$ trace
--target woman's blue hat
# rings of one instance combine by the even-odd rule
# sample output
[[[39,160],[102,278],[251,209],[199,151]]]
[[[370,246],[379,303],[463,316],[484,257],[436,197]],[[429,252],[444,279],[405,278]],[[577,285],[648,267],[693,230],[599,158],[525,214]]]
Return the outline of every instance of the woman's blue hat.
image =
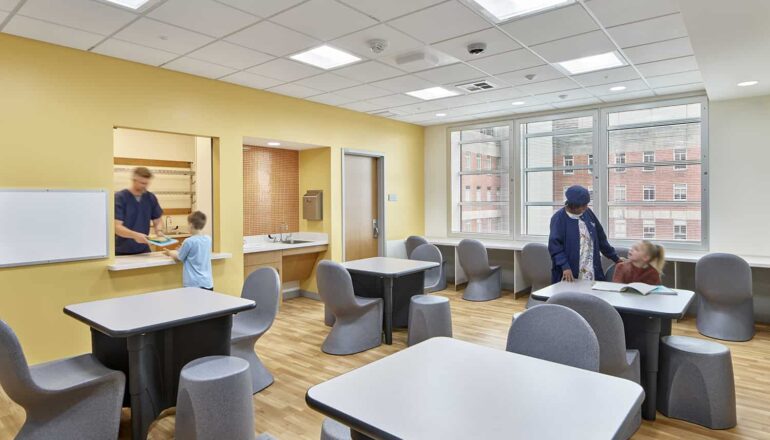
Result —
[[[567,203],[573,205],[581,206],[588,205],[590,201],[590,194],[588,190],[584,187],[579,185],[575,185],[568,188],[565,194],[566,194]]]

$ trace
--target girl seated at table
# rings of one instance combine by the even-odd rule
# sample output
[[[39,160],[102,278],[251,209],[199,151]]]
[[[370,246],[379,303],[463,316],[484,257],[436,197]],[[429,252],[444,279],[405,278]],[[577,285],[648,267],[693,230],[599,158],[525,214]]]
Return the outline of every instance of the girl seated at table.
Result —
[[[633,245],[630,249],[628,255],[628,260],[616,264],[612,282],[622,283],[626,284],[636,282],[640,282],[652,285],[661,285],[661,275],[665,262],[665,250],[663,246],[655,244],[646,240],[641,240]]]

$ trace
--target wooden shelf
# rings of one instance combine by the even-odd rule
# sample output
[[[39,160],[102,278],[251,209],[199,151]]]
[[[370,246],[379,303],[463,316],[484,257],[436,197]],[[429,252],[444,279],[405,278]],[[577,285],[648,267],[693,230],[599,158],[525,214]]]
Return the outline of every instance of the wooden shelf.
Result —
[[[192,165],[192,162],[178,161],[164,160],[144,159],[134,158],[114,157],[114,165],[127,165],[134,166],[157,167],[180,168],[191,169]]]
[[[192,212],[191,208],[164,208],[163,210],[163,214],[166,215],[188,215]]]

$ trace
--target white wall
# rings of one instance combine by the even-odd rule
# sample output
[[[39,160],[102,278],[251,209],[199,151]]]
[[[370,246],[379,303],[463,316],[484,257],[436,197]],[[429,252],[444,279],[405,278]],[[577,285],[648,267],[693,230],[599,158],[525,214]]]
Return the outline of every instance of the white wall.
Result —
[[[448,209],[447,166],[447,156],[448,148],[446,136],[447,125],[426,127],[425,134],[424,162],[425,166],[424,176],[425,188],[425,235],[429,237],[442,237],[448,234],[447,218]]]

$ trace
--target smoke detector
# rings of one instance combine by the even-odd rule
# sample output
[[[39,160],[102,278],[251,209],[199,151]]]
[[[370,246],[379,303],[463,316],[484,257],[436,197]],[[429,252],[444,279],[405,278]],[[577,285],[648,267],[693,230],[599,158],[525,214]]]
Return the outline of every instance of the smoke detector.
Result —
[[[525,78],[530,81],[534,79],[537,76],[534,74],[528,74],[524,76],[526,77]]]
[[[372,39],[367,42],[372,53],[379,54],[383,52],[387,49],[388,45],[387,41],[383,39]]]
[[[454,86],[466,92],[470,93],[474,93],[499,88],[499,86],[493,83],[488,80],[480,80],[467,83]]]

